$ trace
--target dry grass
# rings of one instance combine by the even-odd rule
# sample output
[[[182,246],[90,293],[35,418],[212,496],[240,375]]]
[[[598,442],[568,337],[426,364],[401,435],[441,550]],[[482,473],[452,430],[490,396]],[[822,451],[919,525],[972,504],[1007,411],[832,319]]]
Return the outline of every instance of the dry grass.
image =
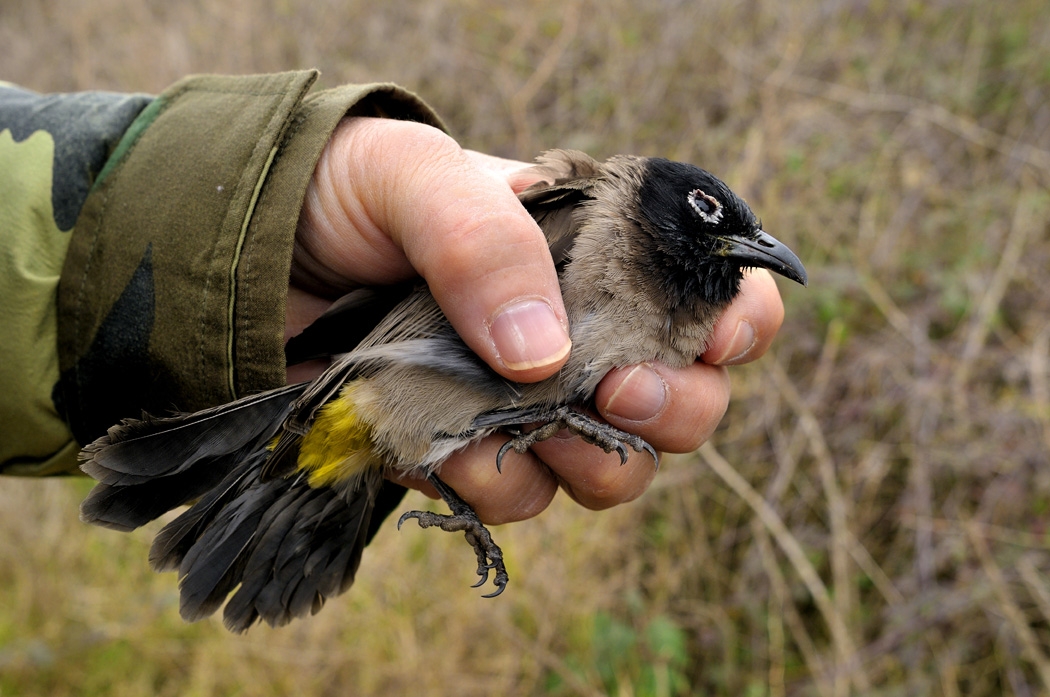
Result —
[[[1050,19],[1043,1],[857,2],[560,0],[509,4],[465,0],[371,3],[343,0],[188,3],[60,0],[0,0],[0,62],[6,79],[42,90],[107,89],[157,91],[189,71],[243,72],[319,66],[326,84],[392,78],[426,95],[468,146],[525,158],[548,146],[582,147],[598,156],[627,151],[690,160],[720,173],[760,211],[768,228],[800,252],[812,275],[809,290],[784,287],[789,317],[774,352],[758,365],[734,371],[735,400],[721,432],[698,455],[672,459],[641,501],[596,515],[560,501],[539,519],[498,530],[512,565],[513,585],[499,601],[482,601],[469,589],[470,555],[454,537],[386,529],[368,551],[357,587],[311,620],[277,632],[257,627],[245,637],[228,637],[215,621],[187,627],[176,617],[174,579],[146,570],[147,534],[124,536],[80,526],[74,513],[85,482],[0,482],[0,694],[197,695],[345,694],[758,695],[1023,695],[1050,694],[1050,291],[1041,287],[1050,266]]]

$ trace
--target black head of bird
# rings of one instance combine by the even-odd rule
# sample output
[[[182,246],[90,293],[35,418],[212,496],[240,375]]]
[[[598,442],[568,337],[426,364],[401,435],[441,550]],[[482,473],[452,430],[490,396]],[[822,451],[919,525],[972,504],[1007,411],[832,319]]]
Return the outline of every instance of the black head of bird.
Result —
[[[762,230],[760,222],[746,202],[713,174],[692,165],[655,158],[646,160],[646,173],[638,190],[638,211],[643,223],[639,228],[652,234],[652,266],[668,271],[662,277],[664,290],[670,302],[677,303],[698,299],[716,306],[727,305],[738,293],[744,267],[765,267],[806,286],[807,277],[800,260],[790,249]]]

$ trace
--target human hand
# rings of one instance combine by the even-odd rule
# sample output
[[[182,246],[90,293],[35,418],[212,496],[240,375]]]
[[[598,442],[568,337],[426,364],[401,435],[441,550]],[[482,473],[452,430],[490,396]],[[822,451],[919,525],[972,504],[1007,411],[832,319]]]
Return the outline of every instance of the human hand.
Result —
[[[356,117],[345,119],[334,133],[317,166],[301,212],[288,299],[287,336],[293,336],[319,316],[335,297],[356,286],[394,283],[420,274],[464,341],[499,374],[516,381],[531,382],[553,375],[568,357],[569,339],[556,273],[542,233],[514,195],[536,181],[523,171],[530,165],[466,151],[440,131],[418,123]],[[718,323],[703,361],[677,371],[659,364],[626,367],[609,373],[599,386],[594,399],[600,415],[615,426],[641,436],[660,451],[691,452],[710,436],[728,407],[729,381],[725,367],[754,360],[766,351],[783,318],[783,306],[771,274],[760,269],[746,276],[740,294]],[[656,475],[650,456],[633,452],[627,463],[574,437],[557,437],[535,445],[526,454],[507,453],[501,474],[495,470],[495,456],[505,437],[491,436],[453,455],[441,466],[441,476],[490,524],[532,518],[548,506],[560,484],[577,502],[591,509],[605,508],[638,497]],[[289,368],[290,383],[315,377],[323,367],[315,364]],[[437,495],[424,480],[401,478],[400,483]]]

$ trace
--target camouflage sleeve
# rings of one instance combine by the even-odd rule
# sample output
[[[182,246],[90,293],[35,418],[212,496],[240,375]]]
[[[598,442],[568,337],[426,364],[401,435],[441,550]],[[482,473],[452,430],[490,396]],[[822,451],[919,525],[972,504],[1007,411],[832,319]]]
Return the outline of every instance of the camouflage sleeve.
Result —
[[[312,93],[315,71],[271,75],[234,77],[198,76],[181,81],[157,97],[120,97],[136,104],[124,113],[115,101],[98,110],[125,116],[119,128],[68,137],[84,146],[100,147],[103,155],[86,168],[54,145],[54,165],[46,167],[34,187],[52,190],[55,214],[41,217],[42,205],[35,203],[33,225],[14,233],[34,264],[46,266],[50,289],[36,291],[38,306],[28,312],[35,340],[2,338],[5,360],[0,379],[3,389],[0,406],[7,420],[0,441],[0,468],[9,473],[44,474],[73,470],[78,443],[88,443],[122,418],[202,408],[284,383],[283,329],[292,244],[304,193],[321,151],[342,116],[356,114],[416,120],[443,127],[431,110],[414,96],[390,84],[353,85]],[[82,124],[102,123],[101,115],[85,121],[75,106],[55,128],[29,125],[31,136],[7,126],[0,90],[0,170],[6,150],[25,149],[35,136],[57,144]],[[59,204],[59,175],[70,170],[86,177],[80,198]],[[6,293],[0,313],[19,315],[12,298],[32,296],[24,279],[12,295]],[[24,205],[0,185],[0,226],[6,209]],[[63,234],[58,210],[63,205],[73,206],[65,220],[74,230]],[[18,355],[23,368],[6,368],[9,355]],[[29,402],[42,413],[34,419],[24,413]],[[23,158],[42,162],[48,155],[28,153]]]
[[[150,101],[147,96],[98,93],[62,95],[40,95],[0,83],[0,300],[0,424],[0,465],[6,473],[58,472],[74,462],[76,445],[52,401],[51,392],[58,379],[56,296],[59,279],[74,224],[96,174],[100,171],[127,127]]]

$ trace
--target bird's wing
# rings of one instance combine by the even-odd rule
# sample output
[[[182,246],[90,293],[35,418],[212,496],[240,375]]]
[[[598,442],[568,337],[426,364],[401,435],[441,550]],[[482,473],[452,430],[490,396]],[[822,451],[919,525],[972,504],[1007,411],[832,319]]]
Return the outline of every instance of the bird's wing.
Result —
[[[401,302],[411,293],[415,284],[410,282],[389,286],[361,288],[350,292],[337,300],[319,317],[299,334],[289,339],[285,347],[286,361],[289,366],[313,359],[330,357],[351,351]]]
[[[540,156],[531,171],[545,179],[519,194],[519,199],[544,231],[555,264],[560,267],[567,259],[578,229],[574,212],[577,206],[592,198],[591,191],[596,181],[604,176],[601,164],[582,152],[569,150],[551,150]]]
[[[435,342],[442,345],[462,342],[424,285],[418,285],[408,296],[390,310],[352,351],[338,356],[323,374],[311,382],[298,401],[286,425],[292,433],[305,433],[315,416],[318,409],[338,394],[342,386],[370,367],[395,362],[405,351],[398,352],[395,347],[406,348],[420,342]],[[283,446],[279,444],[273,460],[274,473],[284,470],[276,464],[286,458],[280,457]],[[429,354],[437,361],[441,358],[435,352],[417,351],[409,352],[419,361]]]

